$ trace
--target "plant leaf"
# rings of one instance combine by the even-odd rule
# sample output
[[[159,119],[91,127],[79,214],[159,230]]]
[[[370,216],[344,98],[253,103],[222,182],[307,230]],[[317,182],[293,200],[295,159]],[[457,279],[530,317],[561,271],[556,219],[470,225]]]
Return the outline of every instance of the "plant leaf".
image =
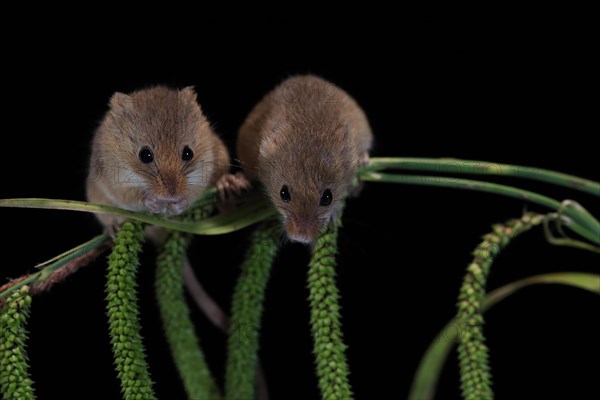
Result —
[[[426,351],[417,369],[408,398],[412,400],[428,400],[434,398],[439,375],[449,352],[456,342],[456,338],[448,337],[448,333],[456,328],[456,332],[460,332],[459,322],[454,318],[444,327],[432,342]],[[525,287],[537,284],[558,284],[571,286],[600,295],[600,275],[595,274],[572,272],[557,273],[538,275],[516,281],[501,287],[489,293],[483,304],[483,310],[485,311],[515,292]]]
[[[576,208],[571,207],[567,208],[563,208],[561,202],[543,195],[530,191],[510,186],[476,180],[472,180],[457,178],[433,176],[395,174],[372,172],[364,172],[360,174],[360,180],[367,181],[430,186],[447,187],[457,189],[486,192],[504,196],[516,198],[520,200],[538,204],[553,210],[562,210],[563,215],[570,217],[579,227],[570,226],[570,228],[593,243],[600,245],[600,222],[596,219],[586,210],[582,207]]]
[[[444,173],[470,175],[508,176],[544,182],[591,194],[600,198],[600,183],[594,181],[555,171],[525,166],[495,163],[487,161],[466,160],[446,158],[421,158],[387,157],[385,158],[371,158],[368,166],[361,170],[366,172],[379,171],[389,169],[396,169],[404,171],[432,172],[436,174]]]
[[[93,204],[80,201],[44,199],[40,198],[20,198],[16,199],[0,199],[0,207],[10,207],[66,210],[86,212],[100,214],[112,214],[178,231],[201,235],[215,235],[224,234],[239,230],[275,215],[276,211],[272,207],[268,206],[265,200],[259,199],[244,204],[229,212],[197,222],[186,222],[171,220],[165,220],[160,217],[144,213],[140,213],[109,206]]]

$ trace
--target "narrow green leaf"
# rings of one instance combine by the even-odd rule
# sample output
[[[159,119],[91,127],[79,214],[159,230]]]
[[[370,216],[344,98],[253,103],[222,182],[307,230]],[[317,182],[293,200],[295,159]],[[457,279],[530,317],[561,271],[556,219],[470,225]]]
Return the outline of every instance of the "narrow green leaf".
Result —
[[[409,396],[409,400],[427,400],[434,399],[437,384],[441,370],[451,349],[457,342],[460,335],[465,334],[464,328],[457,319],[452,319],[440,332],[432,342],[423,356],[415,374]],[[588,291],[600,295],[600,275],[595,274],[571,272],[537,275],[516,281],[501,287],[489,293],[483,303],[483,312],[487,310],[517,291],[528,286],[540,284],[557,284],[570,286]]]
[[[559,201],[537,193],[505,185],[475,180],[469,180],[465,179],[433,176],[407,175],[394,174],[371,172],[365,172],[360,175],[361,180],[366,181],[430,186],[445,187],[459,189],[485,192],[519,199],[520,200],[535,203],[541,205],[555,211],[561,209],[562,205]],[[594,243],[600,244],[600,222],[591,215],[591,214],[581,207],[581,209],[575,208],[566,208],[562,211],[564,215],[568,216],[579,226],[576,230],[577,233]]]
[[[109,206],[92,204],[80,201],[31,198],[23,198],[19,199],[0,199],[0,207],[34,208],[45,209],[54,209],[87,212],[91,213],[116,215],[177,231],[201,235],[217,235],[224,234],[239,230],[275,215],[276,211],[263,199],[258,199],[240,206],[234,210],[199,222],[186,222],[171,220],[166,220],[150,214],[140,213]]]
[[[478,175],[507,176],[533,180],[549,183],[594,195],[600,198],[600,183],[590,180],[550,170],[525,166],[504,164],[485,161],[466,160],[446,158],[435,159],[431,158],[371,158],[368,166],[362,171],[378,171],[386,169],[396,169],[406,171],[412,171],[431,172],[435,174],[446,173],[465,175]]]
[[[42,283],[56,271],[71,261],[86,254],[108,242],[111,238],[106,234],[102,234],[55,257],[35,267],[39,268],[43,266],[38,272],[31,274],[26,278],[20,281],[16,284],[0,292],[0,301],[14,291],[25,285],[30,285],[33,281],[33,287],[38,284]]]

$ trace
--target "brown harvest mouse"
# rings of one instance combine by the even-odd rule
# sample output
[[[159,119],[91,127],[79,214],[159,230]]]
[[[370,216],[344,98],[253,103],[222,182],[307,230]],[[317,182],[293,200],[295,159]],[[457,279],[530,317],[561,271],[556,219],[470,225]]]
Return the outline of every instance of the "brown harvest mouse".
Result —
[[[208,186],[216,184],[222,196],[226,193],[244,188],[246,183],[234,175],[229,174],[229,155],[223,143],[213,131],[198,105],[195,91],[189,87],[179,90],[159,86],[127,94],[115,93],[110,101],[110,108],[96,132],[93,141],[89,175],[87,181],[88,202],[114,206],[130,210],[169,215],[180,214],[198,198]],[[228,331],[229,318],[201,285],[186,256],[183,267],[184,283],[192,298],[207,317],[224,332]],[[97,214],[98,218],[109,231],[124,220],[120,217]],[[263,373],[257,374],[257,390],[263,398],[268,398]],[[160,229],[153,228],[145,232],[155,243],[159,243]]]
[[[158,86],[153,88],[136,91],[128,95],[120,93],[114,94],[110,101],[110,108],[96,132],[93,141],[89,175],[87,181],[87,199],[92,203],[115,206],[129,210],[163,214],[180,214],[199,197],[208,186],[227,175],[229,160],[228,153],[223,143],[213,131],[198,105],[195,92],[190,87],[179,90]],[[196,278],[187,258],[184,264],[185,283],[197,304],[215,324],[225,330],[227,323],[227,317],[205,291]],[[100,220],[109,232],[125,219],[121,217],[97,214]],[[160,243],[161,230],[152,227],[145,232],[156,243]]]
[[[289,239],[304,243],[312,243],[317,237],[321,228],[334,218],[344,198],[349,191],[357,166],[368,163],[368,155],[373,137],[367,118],[356,102],[340,88],[318,77],[308,75],[291,77],[279,85],[256,105],[240,128],[237,144],[237,152],[246,176],[251,180],[259,179],[272,202],[283,218],[284,229]]]
[[[223,143],[213,131],[198,105],[195,91],[190,87],[175,91],[161,85],[152,88],[136,91],[130,94],[115,93],[110,100],[110,108],[96,132],[93,141],[89,175],[87,181],[87,197],[89,202],[114,206],[138,212],[143,211],[158,214],[175,215],[181,213],[197,199],[207,187],[213,184],[228,171],[229,161],[228,153]],[[97,215],[101,222],[110,228],[123,220],[110,215]]]

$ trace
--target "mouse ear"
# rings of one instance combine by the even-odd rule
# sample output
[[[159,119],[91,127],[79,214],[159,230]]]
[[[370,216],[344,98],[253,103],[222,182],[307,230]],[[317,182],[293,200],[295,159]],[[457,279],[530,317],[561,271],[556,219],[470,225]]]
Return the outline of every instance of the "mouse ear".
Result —
[[[118,108],[122,108],[129,104],[131,104],[131,98],[129,95],[119,92],[115,92],[112,96],[109,103],[110,107],[114,109]]]
[[[185,98],[195,102],[197,101],[197,95],[194,86],[188,86],[180,90],[180,92],[184,97]]]
[[[259,153],[264,157],[268,157],[275,152],[282,146],[284,140],[281,134],[277,132],[272,132],[274,133],[270,135],[266,135],[263,137],[259,146]]]

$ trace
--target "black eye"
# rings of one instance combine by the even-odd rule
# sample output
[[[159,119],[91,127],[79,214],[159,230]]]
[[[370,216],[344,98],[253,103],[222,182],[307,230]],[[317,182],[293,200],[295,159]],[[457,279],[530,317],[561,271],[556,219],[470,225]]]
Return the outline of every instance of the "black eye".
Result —
[[[185,146],[182,155],[182,160],[187,161],[191,160],[192,159],[194,154],[192,150],[187,146]]]
[[[280,191],[280,194],[282,201],[286,202],[286,203],[291,201],[291,198],[287,185],[283,185]]]
[[[330,189],[326,189],[323,193],[321,197],[320,204],[322,206],[327,206],[331,204],[332,200],[333,197],[331,192]]]
[[[154,159],[154,157],[153,153],[151,149],[147,147],[144,147],[140,150],[139,155],[139,160],[146,164],[152,163]]]

